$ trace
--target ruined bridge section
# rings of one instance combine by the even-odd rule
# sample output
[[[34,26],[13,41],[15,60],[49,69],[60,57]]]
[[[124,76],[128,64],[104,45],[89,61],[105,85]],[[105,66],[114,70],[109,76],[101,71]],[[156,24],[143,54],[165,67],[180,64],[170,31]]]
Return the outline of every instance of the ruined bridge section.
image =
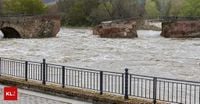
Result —
[[[156,27],[152,25],[152,26],[147,23],[147,25],[144,21],[149,19],[143,18],[129,18],[131,19],[127,19],[110,21],[103,22],[95,27],[93,30],[93,34],[98,35],[101,37],[106,38],[136,38],[137,36],[137,29],[153,29],[153,30],[157,29]],[[153,20],[150,21],[162,22],[162,31],[161,36],[168,38],[200,38],[200,17],[160,17],[160,18]],[[159,31],[159,28],[158,29]]]
[[[173,21],[163,22],[162,25],[162,31],[161,36],[163,36],[167,38],[200,38],[200,20],[181,20],[177,21]]]
[[[4,17],[0,17],[0,29],[4,35],[4,38],[40,38],[51,37],[55,37],[59,31],[60,29],[61,24],[60,21],[60,16],[56,15],[46,15],[42,16],[22,16]]]

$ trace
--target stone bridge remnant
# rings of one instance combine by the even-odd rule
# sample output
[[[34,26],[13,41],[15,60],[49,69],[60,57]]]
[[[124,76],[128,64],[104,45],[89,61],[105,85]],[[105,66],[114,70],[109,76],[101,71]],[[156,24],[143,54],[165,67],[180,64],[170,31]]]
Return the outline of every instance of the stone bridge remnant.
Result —
[[[132,20],[116,20],[114,21],[109,21],[103,22],[95,27],[93,29],[93,33],[94,35],[98,35],[103,38],[133,38],[137,37],[136,21]]]
[[[182,20],[178,21],[173,21],[163,22],[162,25],[162,31],[161,36],[163,36],[167,38],[200,38],[200,20]]]
[[[145,22],[148,21],[148,20],[137,18],[132,18],[128,19],[118,20],[102,22],[101,24],[96,26],[93,30],[93,34],[98,35],[103,38],[134,38],[138,37],[137,35],[137,31],[138,29],[145,30],[153,30],[160,31],[160,27],[155,26]],[[168,18],[163,18],[157,19],[154,21],[158,23],[158,21],[162,22],[162,29],[161,36],[168,38],[200,38],[200,18],[195,18],[197,17],[191,18],[183,17],[173,18],[175,17],[172,17]],[[153,21],[154,20],[149,20],[151,21]]]
[[[60,21],[60,16],[56,15],[45,15],[41,16],[20,16],[4,17],[0,17],[0,29],[4,35],[4,38],[40,38],[51,37],[55,37],[59,31],[60,29],[61,24]]]

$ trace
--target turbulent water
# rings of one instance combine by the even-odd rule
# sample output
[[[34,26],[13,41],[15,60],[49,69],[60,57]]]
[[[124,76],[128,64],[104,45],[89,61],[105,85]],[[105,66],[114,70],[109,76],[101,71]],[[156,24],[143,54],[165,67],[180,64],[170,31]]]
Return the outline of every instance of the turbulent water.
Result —
[[[91,29],[72,29],[62,28],[57,37],[56,38],[38,39],[0,39],[0,56],[5,57],[21,59],[36,61],[42,61],[43,58],[47,59],[48,62],[67,65],[82,67],[97,69],[102,70],[107,70],[111,71],[124,72],[124,68],[129,68],[131,73],[146,75],[165,77],[170,78],[174,78],[199,81],[200,79],[200,39],[167,39],[159,36],[160,32],[158,31],[149,31],[139,30],[138,32],[139,38],[133,39],[112,39],[100,38],[92,33]]]

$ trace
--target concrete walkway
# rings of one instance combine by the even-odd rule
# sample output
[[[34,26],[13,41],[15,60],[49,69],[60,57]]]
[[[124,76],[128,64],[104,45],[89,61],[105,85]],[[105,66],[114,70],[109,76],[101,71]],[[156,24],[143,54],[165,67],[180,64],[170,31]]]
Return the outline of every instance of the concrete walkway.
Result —
[[[5,86],[1,85],[0,86],[0,104],[91,104],[91,103],[79,101],[74,100],[66,98],[65,98],[54,96],[49,95],[36,92],[26,90],[18,89],[19,99],[18,101],[4,101],[3,98],[3,87]]]

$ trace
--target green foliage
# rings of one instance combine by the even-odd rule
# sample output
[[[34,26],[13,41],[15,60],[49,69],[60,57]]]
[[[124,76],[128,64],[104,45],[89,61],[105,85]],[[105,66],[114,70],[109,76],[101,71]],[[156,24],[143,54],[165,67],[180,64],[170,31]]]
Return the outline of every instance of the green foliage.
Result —
[[[137,12],[135,11],[140,10],[137,8],[141,8],[139,6],[137,7],[136,3],[138,2],[135,0],[112,0],[113,9],[113,13],[115,18],[129,18],[135,16],[137,16]],[[142,12],[143,12],[144,11],[139,11]],[[140,13],[142,14],[144,13]]]
[[[97,2],[94,0],[79,0],[78,2],[74,3],[74,4],[70,9],[69,13],[68,14],[68,24],[73,26],[78,25],[78,26],[83,25],[90,25],[91,23],[90,24],[90,20],[89,16],[92,10],[96,8],[96,6],[98,6]]]
[[[109,2],[104,2],[106,3],[102,3],[98,5],[98,7],[93,10],[90,15],[90,19],[92,23],[92,25],[94,25],[100,23],[102,21],[111,20],[112,18],[112,14],[111,14],[113,10],[112,4]]]
[[[95,0],[61,0],[58,2],[58,6],[62,14],[62,24],[64,25],[77,26],[81,26],[86,25],[86,26],[90,25],[94,25],[97,24],[102,21],[106,20],[119,19],[124,18],[128,18],[132,17],[136,15],[136,0]]]
[[[169,16],[180,16],[182,9],[181,9],[183,6],[184,0],[173,0],[170,5],[171,5],[170,12],[169,11]]]
[[[157,10],[159,11],[159,15],[162,16],[169,16],[170,14],[171,4],[173,3],[170,3],[174,1],[172,0],[154,0],[156,4]]]
[[[182,11],[181,15],[184,16],[200,16],[200,1],[198,0],[185,0],[182,10]]]
[[[90,15],[93,9],[94,10],[98,5],[98,1],[94,0],[64,0],[59,2],[58,1],[59,8],[61,11],[63,15],[61,16],[63,17],[62,22],[63,25],[77,26],[81,26],[83,25],[87,26],[92,24],[91,22]]]
[[[58,5],[59,9],[62,14],[62,24],[64,25],[77,26],[87,26],[94,25],[106,20],[111,20],[128,18],[142,16],[152,17],[155,18],[159,16],[200,16],[200,4],[199,0],[145,0],[95,0],[59,0]]]
[[[132,0],[58,0],[60,1],[56,4],[59,6],[49,7],[47,12],[53,13],[57,13],[57,7],[60,11],[62,15],[62,25],[79,26],[88,26],[95,25],[101,22],[101,21],[119,19],[135,17],[140,16],[155,17],[155,18],[159,16],[200,16],[200,4],[199,0],[145,0]],[[5,13],[10,14],[10,13],[15,14],[41,14],[46,12],[47,11],[47,7],[42,3],[42,0],[0,0],[0,15],[2,10],[5,15]]]
[[[4,0],[4,8],[3,6],[5,13],[21,14],[41,14],[45,12],[46,11],[46,7],[41,0]]]
[[[145,8],[147,15],[146,13],[147,17],[154,17],[152,18],[157,17],[159,16],[159,12],[156,6],[156,2],[155,2],[152,0],[147,0],[146,3]]]
[[[0,16],[2,13],[2,0],[0,0]]]

